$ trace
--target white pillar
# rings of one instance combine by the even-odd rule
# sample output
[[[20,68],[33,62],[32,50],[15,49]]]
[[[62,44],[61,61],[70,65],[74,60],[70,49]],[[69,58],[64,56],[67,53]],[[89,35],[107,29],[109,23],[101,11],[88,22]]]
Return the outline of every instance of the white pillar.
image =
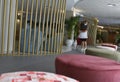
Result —
[[[4,28],[4,45],[3,43],[4,50],[3,48],[5,54],[7,52],[7,48],[8,36],[9,35],[10,40],[9,41],[9,52],[11,52],[12,51],[13,43],[14,27],[15,14],[15,10],[16,6],[15,8],[16,2],[16,0],[6,0],[6,6],[5,4],[6,8],[6,12],[5,10],[6,13],[4,13],[4,0],[0,0],[0,53],[2,49],[1,47],[2,43],[2,28]],[[10,26],[9,24],[9,20],[10,6],[10,1],[12,2],[11,6],[12,4],[12,9],[10,19]],[[10,29],[10,34],[8,34],[8,29],[9,27]],[[4,15],[5,17],[5,23],[4,23],[3,18],[4,20]],[[3,25],[2,26],[3,23],[5,24]]]

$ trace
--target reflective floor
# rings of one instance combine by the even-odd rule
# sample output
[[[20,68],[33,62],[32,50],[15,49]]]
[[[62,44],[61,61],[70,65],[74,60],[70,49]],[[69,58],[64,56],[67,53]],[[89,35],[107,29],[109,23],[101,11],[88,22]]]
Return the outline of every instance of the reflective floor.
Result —
[[[7,72],[22,71],[29,71],[27,70],[34,71],[40,71],[53,72],[54,74],[55,70],[55,64],[54,66],[55,61],[55,58],[59,55],[61,54],[56,54],[58,55],[53,55],[39,56],[32,56],[26,57],[28,56],[23,56],[17,57],[19,56],[1,56],[0,59],[0,74],[3,73]],[[77,50],[73,50],[71,51],[65,52],[62,54],[77,54],[81,53]]]

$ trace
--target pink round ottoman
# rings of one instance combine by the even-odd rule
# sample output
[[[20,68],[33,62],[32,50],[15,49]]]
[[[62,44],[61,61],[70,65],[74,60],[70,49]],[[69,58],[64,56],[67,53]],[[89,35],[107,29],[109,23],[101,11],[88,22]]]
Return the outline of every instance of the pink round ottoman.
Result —
[[[93,56],[77,54],[78,55],[70,55],[72,54],[64,55],[65,54],[58,56],[55,61],[55,63],[56,73],[59,74],[65,75],[69,77],[71,77],[80,81],[81,82],[120,82],[120,63],[116,62],[116,61],[104,58]]]
[[[16,71],[18,72],[14,72],[4,73],[0,75],[0,82],[80,82],[76,80],[65,76],[52,73],[48,72],[34,71]]]

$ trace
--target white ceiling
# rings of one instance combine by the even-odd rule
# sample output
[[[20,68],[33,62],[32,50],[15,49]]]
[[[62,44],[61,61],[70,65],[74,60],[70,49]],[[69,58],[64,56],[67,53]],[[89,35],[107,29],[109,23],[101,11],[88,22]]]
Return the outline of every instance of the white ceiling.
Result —
[[[80,0],[74,4],[74,6],[75,8],[80,10],[80,14],[81,13],[87,16],[97,17],[100,21],[100,23],[104,24],[103,23],[109,24],[113,23],[111,24],[120,24],[120,0]],[[112,4],[114,6],[111,6]],[[108,6],[109,4],[110,6]]]

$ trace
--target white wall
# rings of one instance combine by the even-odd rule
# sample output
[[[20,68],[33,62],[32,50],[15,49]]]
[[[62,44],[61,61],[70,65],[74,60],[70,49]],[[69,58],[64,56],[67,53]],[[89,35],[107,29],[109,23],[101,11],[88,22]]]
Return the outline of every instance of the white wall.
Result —
[[[66,10],[72,10],[72,9],[77,2],[78,1],[80,0],[66,0]]]
[[[72,10],[72,8],[74,5],[74,0],[66,0],[66,10]]]
[[[73,9],[75,4],[78,3],[76,2],[80,0],[66,0],[66,19],[70,18],[70,17],[75,15],[75,13]]]
[[[73,11],[68,10],[70,11],[68,11],[67,9],[66,14],[66,19],[69,19],[72,15],[73,17]]]

